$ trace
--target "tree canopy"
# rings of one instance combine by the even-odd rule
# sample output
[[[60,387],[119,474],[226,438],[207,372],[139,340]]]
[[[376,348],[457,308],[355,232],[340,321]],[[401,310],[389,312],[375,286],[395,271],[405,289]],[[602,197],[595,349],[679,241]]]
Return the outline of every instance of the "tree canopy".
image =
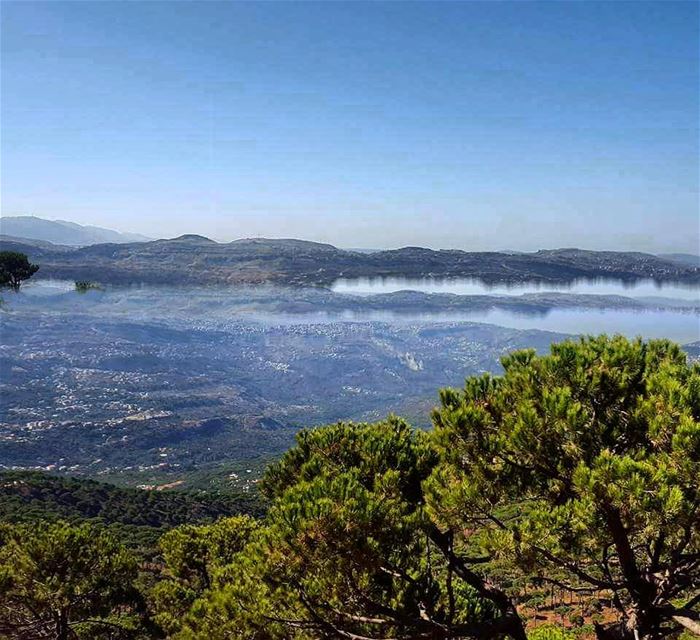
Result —
[[[140,603],[140,596],[135,586],[137,566],[135,559],[111,534],[87,524],[74,525],[59,523],[5,526],[0,533],[0,635],[19,638],[52,638],[62,640],[75,637],[89,639],[101,637],[106,632],[113,637],[128,637],[137,623],[135,613]]]
[[[221,572],[211,591],[195,604],[182,632],[183,638],[262,637],[266,638],[309,637],[383,638],[388,637],[422,638],[493,637],[508,632],[514,637],[525,637],[523,626],[507,596],[472,569],[469,563],[482,561],[455,554],[450,537],[443,534],[427,519],[421,486],[438,461],[427,434],[414,430],[397,417],[375,424],[338,424],[299,433],[297,446],[267,470],[262,487],[272,504],[260,531],[230,566]]]
[[[30,263],[27,256],[23,253],[11,251],[0,251],[0,286],[7,286],[18,292],[22,282],[28,279],[32,276],[39,270],[39,266]]]
[[[637,637],[662,637],[680,623],[698,633],[697,596],[700,577],[699,485],[700,471],[700,367],[688,365],[679,347],[667,341],[644,341],[602,337],[552,345],[551,354],[540,358],[531,351],[516,352],[503,360],[504,376],[470,378],[462,391],[442,390],[441,407],[434,412],[434,440],[441,460],[426,488],[433,520],[459,537],[475,528],[491,553],[509,556],[526,574],[573,590],[590,588],[609,592],[621,619],[614,635]]]
[[[212,587],[218,571],[229,564],[235,562],[238,554],[250,540],[258,526],[255,519],[245,514],[221,519],[210,525],[188,525],[177,527],[162,536],[159,545],[164,563],[163,577],[155,586],[150,594],[155,620],[166,633],[170,634],[179,630],[186,615],[194,602]]]

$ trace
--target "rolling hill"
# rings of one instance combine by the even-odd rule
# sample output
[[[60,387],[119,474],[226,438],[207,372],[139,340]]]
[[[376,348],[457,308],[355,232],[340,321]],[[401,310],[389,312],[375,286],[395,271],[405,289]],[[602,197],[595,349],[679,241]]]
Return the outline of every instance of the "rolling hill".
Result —
[[[700,267],[673,261],[650,254],[631,252],[591,251],[576,249],[558,249],[519,254],[492,252],[471,252],[410,247],[367,254],[339,249],[331,245],[292,239],[243,239],[221,244],[202,236],[185,235],[177,238],[147,242],[98,244],[82,247],[54,246],[8,237],[0,238],[0,249],[21,251],[41,267],[39,277],[94,280],[107,284],[226,284],[231,285],[271,283],[275,284],[328,286],[339,278],[375,277],[442,278],[474,277],[489,283],[515,283],[533,281],[560,283],[586,278],[611,278],[629,281],[646,278],[664,281],[700,282]]]

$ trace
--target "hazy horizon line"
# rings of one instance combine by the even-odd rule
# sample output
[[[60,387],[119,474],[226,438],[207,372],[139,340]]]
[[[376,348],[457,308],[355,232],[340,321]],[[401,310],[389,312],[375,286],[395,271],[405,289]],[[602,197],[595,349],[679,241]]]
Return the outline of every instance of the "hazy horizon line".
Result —
[[[64,223],[86,228],[90,227],[122,234],[143,236],[145,239],[141,241],[125,242],[124,244],[173,240],[188,236],[200,237],[218,244],[229,244],[240,241],[251,240],[293,240],[323,244],[347,251],[370,252],[392,251],[410,248],[430,249],[434,251],[449,250],[463,251],[469,253],[536,253],[540,251],[567,250],[578,250],[600,252],[610,251],[631,253],[636,252],[654,255],[667,254],[684,254],[696,256],[700,256],[700,247],[697,252],[678,250],[662,250],[652,251],[641,249],[620,248],[614,249],[588,247],[584,245],[570,245],[540,246],[535,249],[502,248],[498,249],[486,248],[476,248],[450,247],[413,243],[381,247],[359,246],[349,246],[337,243],[312,239],[301,236],[288,236],[256,235],[235,237],[230,239],[207,235],[198,232],[190,231],[171,236],[156,237],[137,231],[113,228],[91,223],[87,224],[61,218],[47,218],[33,214],[7,214],[0,212],[0,220],[4,218],[31,218],[47,222]],[[0,235],[15,237],[20,239],[33,240],[37,239],[3,233],[0,228]],[[45,241],[57,245],[62,244],[57,242]],[[100,242],[95,244],[111,244],[108,242]],[[73,245],[77,247],[89,245]]]

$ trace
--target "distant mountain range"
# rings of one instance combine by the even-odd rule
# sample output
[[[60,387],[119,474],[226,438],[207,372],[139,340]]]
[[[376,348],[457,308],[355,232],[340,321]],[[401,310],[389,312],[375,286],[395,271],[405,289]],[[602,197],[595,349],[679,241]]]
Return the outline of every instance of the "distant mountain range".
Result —
[[[681,253],[671,253],[669,254],[657,254],[662,258],[675,262],[682,264],[698,267],[700,267],[700,255]]]
[[[339,249],[331,245],[292,239],[244,239],[226,243],[219,243],[199,235],[185,235],[177,238],[125,244],[97,244],[80,248],[54,245],[15,237],[0,237],[0,249],[25,252],[40,268],[39,277],[94,280],[107,284],[224,284],[233,285],[271,283],[284,285],[329,286],[339,278],[377,277],[436,278],[474,277],[488,283],[515,283],[533,281],[545,283],[563,283],[585,278],[606,278],[632,281],[647,278],[700,284],[700,266],[643,253],[631,252],[590,251],[578,249],[541,250],[533,253],[467,252],[456,250],[437,250],[415,247],[365,253]]]
[[[95,226],[86,226],[62,220],[47,220],[33,216],[0,217],[0,233],[3,235],[70,246],[85,246],[104,243],[121,243],[144,242],[152,239],[139,234],[129,233],[123,233],[108,229]]]

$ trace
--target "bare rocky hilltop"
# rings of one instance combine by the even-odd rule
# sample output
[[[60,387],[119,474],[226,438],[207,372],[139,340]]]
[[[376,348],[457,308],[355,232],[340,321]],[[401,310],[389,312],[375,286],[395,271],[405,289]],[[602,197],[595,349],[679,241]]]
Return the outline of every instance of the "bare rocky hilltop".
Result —
[[[41,267],[40,277],[96,280],[110,284],[253,284],[264,283],[327,286],[339,278],[372,277],[442,278],[475,277],[487,283],[536,281],[559,283],[585,278],[611,278],[630,281],[647,278],[700,284],[700,266],[644,253],[600,251],[573,249],[542,250],[532,253],[468,252],[457,250],[436,250],[414,247],[368,253],[338,249],[332,245],[292,239],[243,239],[223,244],[198,235],[185,235],[177,238],[126,244],[99,244],[78,248],[0,235],[0,250],[22,251]]]

